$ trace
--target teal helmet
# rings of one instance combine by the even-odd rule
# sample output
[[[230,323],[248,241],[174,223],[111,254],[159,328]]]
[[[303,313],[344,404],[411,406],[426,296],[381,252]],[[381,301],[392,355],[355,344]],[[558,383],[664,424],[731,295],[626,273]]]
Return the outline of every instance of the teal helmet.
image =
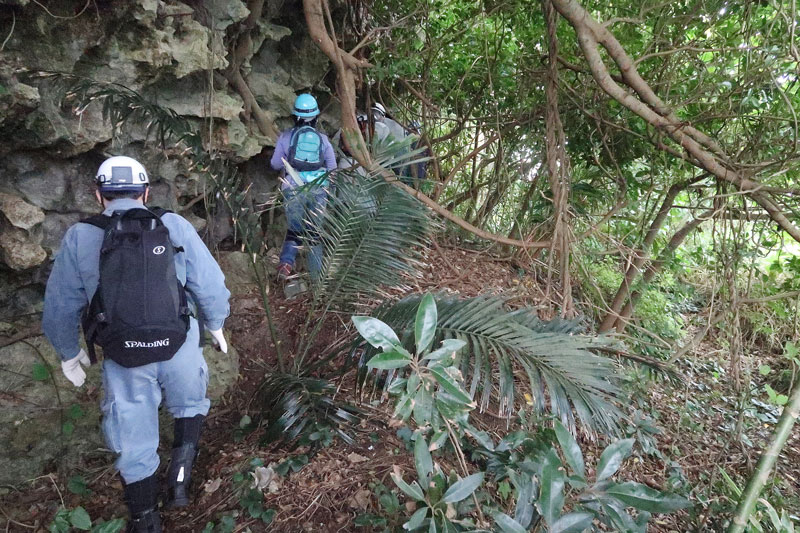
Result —
[[[296,97],[292,114],[299,118],[312,118],[318,116],[320,112],[318,106],[316,99],[310,94],[302,94]]]

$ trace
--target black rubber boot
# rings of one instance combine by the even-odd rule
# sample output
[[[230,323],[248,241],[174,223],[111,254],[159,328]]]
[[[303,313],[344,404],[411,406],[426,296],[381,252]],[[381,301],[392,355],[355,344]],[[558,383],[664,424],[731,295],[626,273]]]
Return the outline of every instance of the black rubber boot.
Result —
[[[125,500],[131,515],[127,529],[127,533],[162,533],[160,517],[157,507],[158,497],[158,484],[156,475],[141,480],[124,486]]]
[[[166,506],[171,509],[188,506],[190,502],[189,495],[189,487],[191,480],[192,468],[198,452],[198,443],[204,418],[203,414],[194,417],[175,419],[175,437],[173,445],[171,460],[167,475],[167,484],[168,488]]]

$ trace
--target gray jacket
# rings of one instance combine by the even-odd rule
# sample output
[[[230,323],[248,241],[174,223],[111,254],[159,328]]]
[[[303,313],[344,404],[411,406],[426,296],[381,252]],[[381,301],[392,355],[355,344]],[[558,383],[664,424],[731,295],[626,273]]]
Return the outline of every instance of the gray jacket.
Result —
[[[97,288],[99,280],[99,257],[104,233],[100,228],[84,223],[79,223],[70,227],[63,238],[46,287],[42,326],[44,333],[64,361],[70,359],[79,353],[79,330],[81,313],[91,300]],[[182,247],[184,252],[175,254],[175,266],[178,279],[185,286],[196,305],[200,307],[206,328],[220,329],[229,313],[228,301],[230,293],[225,286],[223,273],[192,225],[185,218],[173,213],[163,214],[162,221],[169,231],[171,240],[176,247]],[[138,201],[130,199],[119,199],[110,202],[103,214],[110,215],[114,212],[143,207]]]

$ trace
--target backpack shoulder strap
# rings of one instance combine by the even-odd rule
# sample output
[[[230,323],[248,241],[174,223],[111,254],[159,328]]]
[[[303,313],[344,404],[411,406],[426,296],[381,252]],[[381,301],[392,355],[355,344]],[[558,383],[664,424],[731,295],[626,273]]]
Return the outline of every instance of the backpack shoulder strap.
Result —
[[[173,211],[164,208],[158,207],[151,207],[153,208],[148,208],[148,210],[160,218],[164,215],[169,213],[173,213]]]
[[[324,154],[325,150],[325,146],[323,136],[320,132],[315,129],[314,128],[314,132],[317,134],[319,145],[319,157],[321,162],[324,162],[325,159]]]
[[[79,221],[79,222],[91,225],[99,228],[105,230],[108,228],[111,223],[112,217],[100,214],[101,215],[95,215]]]

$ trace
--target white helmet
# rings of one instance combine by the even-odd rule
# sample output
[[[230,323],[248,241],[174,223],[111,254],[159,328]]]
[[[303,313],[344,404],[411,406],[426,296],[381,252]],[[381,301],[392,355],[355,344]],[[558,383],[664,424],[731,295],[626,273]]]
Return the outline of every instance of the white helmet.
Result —
[[[382,120],[386,115],[386,111],[383,105],[378,102],[376,102],[372,105],[373,117],[376,120]]]
[[[104,161],[99,168],[97,172],[95,181],[97,186],[100,191],[142,191],[149,186],[149,178],[145,169],[139,162],[132,158],[124,156],[114,156]]]

